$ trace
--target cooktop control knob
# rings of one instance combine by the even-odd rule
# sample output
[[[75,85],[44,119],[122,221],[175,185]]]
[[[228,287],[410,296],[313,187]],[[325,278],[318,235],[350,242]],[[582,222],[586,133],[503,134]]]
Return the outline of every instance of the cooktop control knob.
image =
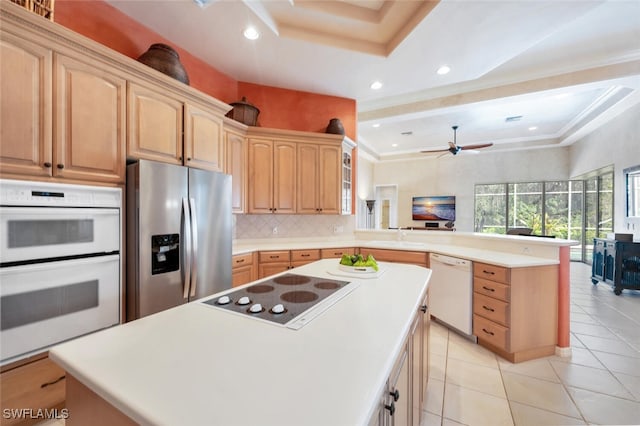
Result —
[[[245,296],[239,299],[237,303],[240,305],[246,305],[250,303],[251,303],[249,297]]]
[[[274,306],[273,307],[271,310],[274,314],[279,314],[284,312],[284,307],[282,304],[278,304]]]
[[[260,303],[256,303],[249,308],[250,312],[254,313],[258,313],[262,311],[263,309],[261,304]]]
[[[217,304],[223,305],[227,304],[231,302],[231,299],[228,297],[230,296],[223,296],[219,298],[217,302],[219,303]]]

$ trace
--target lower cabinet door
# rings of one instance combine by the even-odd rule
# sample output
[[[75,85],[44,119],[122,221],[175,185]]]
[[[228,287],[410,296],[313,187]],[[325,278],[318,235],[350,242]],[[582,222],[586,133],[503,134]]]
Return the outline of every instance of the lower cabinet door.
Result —
[[[252,271],[253,267],[252,265],[248,265],[240,267],[233,268],[232,273],[232,287],[239,286],[253,281]]]
[[[65,372],[48,358],[46,358],[3,372],[0,377],[1,395],[1,405],[3,412],[2,425],[25,424],[33,424],[45,419],[30,419],[28,409],[32,410],[31,414],[35,415],[39,409],[59,409],[57,414],[61,416],[65,414],[61,410],[65,401]],[[8,419],[4,417],[6,410],[12,410],[15,415],[10,415]],[[13,414],[9,411],[8,414]]]

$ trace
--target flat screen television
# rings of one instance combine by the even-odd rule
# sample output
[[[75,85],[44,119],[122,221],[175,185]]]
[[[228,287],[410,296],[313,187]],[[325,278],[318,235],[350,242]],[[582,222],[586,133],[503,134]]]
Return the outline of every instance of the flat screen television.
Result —
[[[412,202],[412,219],[418,221],[418,220],[423,221],[439,221],[455,221],[455,196],[423,196],[419,197],[413,197]]]

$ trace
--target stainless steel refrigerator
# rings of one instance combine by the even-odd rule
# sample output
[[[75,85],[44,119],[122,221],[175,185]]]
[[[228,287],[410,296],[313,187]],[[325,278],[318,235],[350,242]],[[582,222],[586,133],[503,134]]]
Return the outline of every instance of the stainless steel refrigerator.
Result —
[[[139,318],[227,289],[231,288],[232,223],[231,188],[231,175],[144,160],[127,166],[127,283],[126,288],[127,320]]]

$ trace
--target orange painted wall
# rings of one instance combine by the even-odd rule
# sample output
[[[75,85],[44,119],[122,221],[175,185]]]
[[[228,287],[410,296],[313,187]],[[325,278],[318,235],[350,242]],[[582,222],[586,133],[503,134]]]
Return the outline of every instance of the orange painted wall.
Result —
[[[151,44],[160,42],[170,45],[179,53],[181,62],[185,68],[190,79],[190,86],[221,100],[228,103],[237,100],[237,81],[205,63],[185,50],[129,17],[105,2],[98,0],[85,1],[81,0],[55,0],[55,22],[102,44],[131,58],[136,58],[146,51]]]
[[[316,132],[324,132],[331,118],[339,118],[343,124],[347,136],[356,140],[356,101],[352,99],[330,96],[260,85],[244,82],[238,82],[238,95],[246,97],[248,101],[260,109],[258,120],[260,126],[264,127]]]
[[[331,118],[340,118],[348,136],[356,141],[356,101],[351,99],[260,85],[247,82],[240,82],[222,73],[160,35],[129,17],[102,0],[55,0],[55,22],[102,44],[131,58],[138,58],[151,44],[161,42],[172,46],[178,51],[181,61],[188,73],[191,86],[220,100],[229,103],[239,100],[243,96],[260,109],[259,124],[264,127],[317,132],[323,132]]]

